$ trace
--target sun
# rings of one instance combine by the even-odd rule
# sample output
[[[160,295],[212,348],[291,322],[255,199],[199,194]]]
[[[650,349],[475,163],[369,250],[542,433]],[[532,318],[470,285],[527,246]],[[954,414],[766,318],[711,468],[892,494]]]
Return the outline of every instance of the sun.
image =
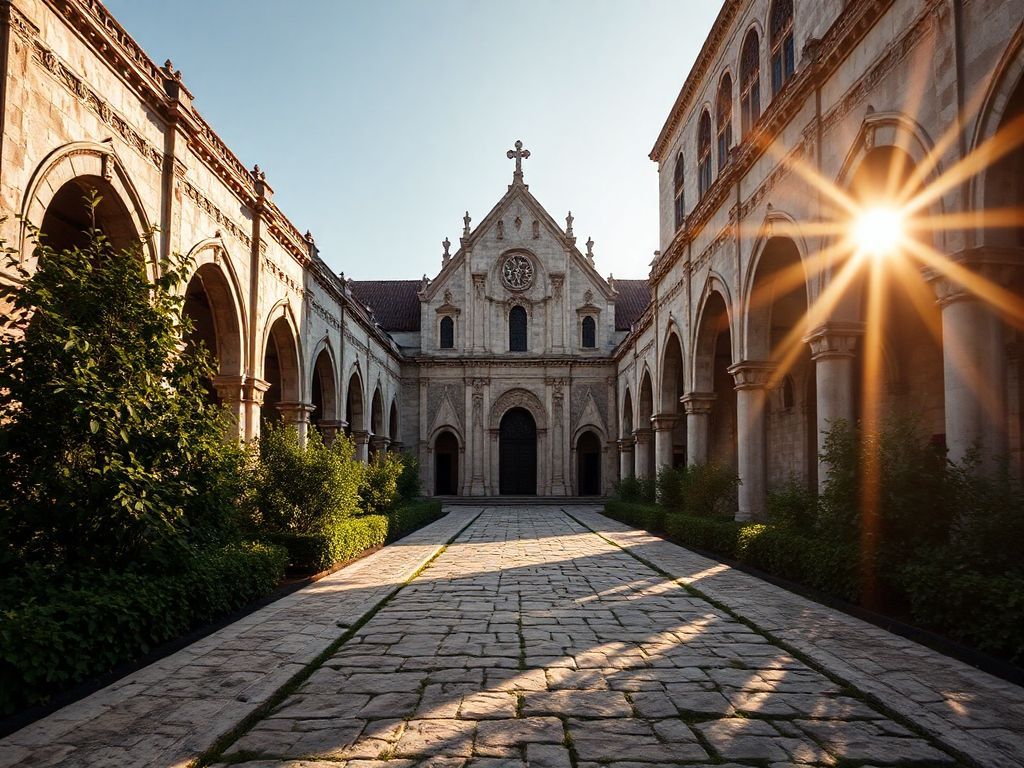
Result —
[[[905,241],[906,225],[904,213],[897,207],[889,205],[875,205],[863,209],[855,217],[852,223],[852,240],[860,254],[878,259],[893,255]]]

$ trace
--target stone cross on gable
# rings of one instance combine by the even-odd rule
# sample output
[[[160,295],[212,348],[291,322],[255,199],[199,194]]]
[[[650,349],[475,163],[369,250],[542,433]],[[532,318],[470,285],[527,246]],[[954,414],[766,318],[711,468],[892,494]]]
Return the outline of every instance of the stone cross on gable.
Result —
[[[523,179],[522,160],[530,157],[530,150],[523,150],[523,142],[520,140],[516,140],[514,146],[515,150],[508,150],[506,154],[508,159],[515,159],[515,170],[513,178],[513,183],[522,183]]]

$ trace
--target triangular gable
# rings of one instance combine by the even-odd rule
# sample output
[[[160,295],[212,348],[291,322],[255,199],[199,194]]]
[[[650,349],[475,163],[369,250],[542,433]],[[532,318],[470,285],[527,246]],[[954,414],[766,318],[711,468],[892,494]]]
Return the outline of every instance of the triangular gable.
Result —
[[[566,245],[578,265],[602,291],[607,299],[614,300],[617,294],[615,290],[575,245],[575,238],[568,236],[551,215],[529,191],[528,184],[510,184],[508,190],[468,235],[461,238],[461,246],[430,283],[420,294],[423,299],[428,300],[432,299],[449,274],[453,273],[463,264],[465,257],[464,251],[467,247],[472,248],[480,237],[490,230],[514,202],[519,202],[525,205],[552,237]]]
[[[438,429],[444,426],[448,426],[455,427],[460,433],[464,434],[463,428],[457,411],[451,399],[452,388],[449,386],[445,386],[443,395],[438,409],[430,429],[430,434],[432,434]]]
[[[591,425],[599,427],[606,436],[608,433],[604,417],[601,413],[594,399],[591,387],[588,386],[584,400],[584,405],[574,429],[577,429],[584,425]]]

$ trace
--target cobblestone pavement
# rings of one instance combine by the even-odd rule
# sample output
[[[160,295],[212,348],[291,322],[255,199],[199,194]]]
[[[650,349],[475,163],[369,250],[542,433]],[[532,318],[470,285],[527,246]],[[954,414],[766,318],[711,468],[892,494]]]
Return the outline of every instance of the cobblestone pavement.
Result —
[[[942,766],[958,764],[949,751],[908,718],[894,719],[830,674],[809,666],[730,613],[657,572],[555,507],[487,509],[442,555],[397,594],[297,688],[223,751],[222,760],[256,768],[406,768],[417,764],[437,768],[597,768],[598,764],[637,767],[652,764],[789,766],[800,765]],[[582,508],[571,512],[599,528],[610,521]],[[619,535],[628,529],[612,524],[611,532]]]
[[[342,636],[369,611],[412,576],[477,514],[478,509],[456,509],[440,520],[347,567],[257,611],[163,659],[0,740],[0,767],[20,766],[74,768],[142,768],[183,767],[196,760]]]

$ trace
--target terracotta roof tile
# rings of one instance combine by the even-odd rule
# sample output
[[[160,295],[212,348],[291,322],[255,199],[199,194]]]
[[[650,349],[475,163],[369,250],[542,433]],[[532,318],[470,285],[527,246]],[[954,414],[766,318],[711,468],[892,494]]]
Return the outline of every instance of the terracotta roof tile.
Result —
[[[371,308],[378,324],[386,331],[420,331],[420,302],[417,294],[421,285],[421,280],[368,280],[350,282],[354,297]]]
[[[630,280],[615,279],[615,287],[619,293],[615,308],[615,326],[616,330],[628,331],[633,323],[637,321],[646,309],[650,301],[650,287],[647,279]]]

